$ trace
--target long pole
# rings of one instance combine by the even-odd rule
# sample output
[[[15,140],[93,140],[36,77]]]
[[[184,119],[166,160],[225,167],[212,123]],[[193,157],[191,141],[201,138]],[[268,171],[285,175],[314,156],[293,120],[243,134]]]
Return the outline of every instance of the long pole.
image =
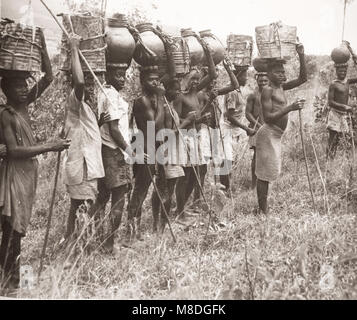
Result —
[[[164,97],[166,104],[168,107],[169,112],[172,119],[175,127],[179,134],[182,140],[187,153],[190,157],[190,153],[187,146],[183,136],[179,128],[177,123],[176,123],[174,115],[170,105],[165,96]],[[210,207],[203,191],[202,184],[201,186],[200,180],[198,176],[197,172],[194,166],[192,166],[192,168],[194,172],[200,191],[205,203],[206,203],[207,207]],[[209,210],[209,215],[211,218],[211,210]]]
[[[47,245],[51,223],[52,218],[55,199],[58,181],[60,165],[61,157],[61,152],[58,152],[57,157],[56,170],[54,184],[51,201],[49,211],[46,230],[43,247],[42,250],[40,260],[40,265],[38,273],[38,278],[39,280],[43,267],[43,260],[44,258]]]
[[[46,230],[43,247],[42,250],[40,258],[40,265],[38,273],[38,278],[39,280],[43,267],[43,261],[48,241],[49,233],[50,230],[53,213],[53,211],[58,182],[60,168],[61,156],[61,152],[60,150],[57,154],[57,158],[55,176],[54,185],[50,204]],[[68,139],[67,138],[71,130],[71,128],[69,128],[68,132],[65,134],[64,139]]]
[[[342,35],[342,42],[344,39],[345,28],[346,12],[347,4],[347,0],[344,0],[344,7],[343,20]]]
[[[303,151],[306,169],[307,176],[308,180],[309,186],[310,191],[313,204],[314,211],[316,212],[316,209],[315,200],[312,188],[309,170],[307,159],[306,151],[303,133],[303,127],[302,116],[302,112],[303,111],[299,110],[299,115],[300,129],[300,133]]]
[[[169,216],[165,207],[164,201],[163,200],[161,196],[158,188],[153,176],[151,172],[151,170],[147,165],[147,169],[149,174],[155,190],[157,194],[162,207],[162,209],[166,217],[167,222],[169,227],[170,232],[172,236],[174,243],[178,242],[177,241],[171,226],[171,224],[169,220]]]

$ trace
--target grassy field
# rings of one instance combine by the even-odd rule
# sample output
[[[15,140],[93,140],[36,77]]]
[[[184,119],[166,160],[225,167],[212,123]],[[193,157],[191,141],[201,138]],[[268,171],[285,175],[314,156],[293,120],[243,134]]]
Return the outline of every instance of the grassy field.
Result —
[[[257,206],[255,191],[249,190],[251,149],[246,148],[246,138],[242,143],[242,149],[233,176],[233,201],[226,199],[215,189],[211,169],[204,189],[208,200],[223,224],[211,226],[206,235],[208,218],[205,211],[194,220],[189,228],[173,222],[173,230],[177,238],[177,243],[173,243],[168,228],[161,238],[150,233],[152,220],[149,199],[144,204],[143,218],[145,242],[136,242],[131,250],[121,247],[119,241],[123,237],[126,220],[125,212],[114,255],[105,255],[100,252],[84,227],[89,222],[85,215],[80,215],[80,232],[82,236],[74,250],[62,250],[58,244],[65,231],[69,200],[62,183],[60,184],[45,262],[45,267],[40,280],[32,290],[21,290],[18,297],[29,298],[80,299],[84,298],[111,299],[357,299],[357,235],[356,202],[345,197],[350,169],[351,154],[342,147],[334,161],[327,163],[325,159],[326,131],[323,123],[314,123],[312,102],[319,89],[315,82],[311,82],[300,90],[289,94],[289,100],[299,95],[307,98],[307,108],[304,112],[304,127],[307,155],[316,205],[316,212],[313,207],[309,190],[299,132],[297,113],[291,115],[289,128],[284,138],[282,175],[270,189],[270,216],[257,216],[252,213]],[[38,197],[28,233],[23,242],[22,265],[30,265],[37,271],[44,236],[55,166],[55,155],[49,155],[41,164]],[[82,249],[88,243],[92,249],[90,255]],[[315,155],[311,140],[314,144]]]

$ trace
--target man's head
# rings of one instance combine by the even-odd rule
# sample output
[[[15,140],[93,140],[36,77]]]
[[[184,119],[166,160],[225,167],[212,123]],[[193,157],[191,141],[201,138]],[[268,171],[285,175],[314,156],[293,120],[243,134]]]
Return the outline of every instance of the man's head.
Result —
[[[126,68],[122,67],[107,67],[106,80],[107,83],[111,85],[118,91],[119,91],[124,88],[126,77]]]
[[[147,67],[142,67],[140,71],[140,80],[143,90],[147,91],[149,93],[154,93],[157,88],[158,88],[160,84],[159,80],[158,67],[156,66],[151,66]]]
[[[268,74],[265,72],[258,72],[256,75],[256,79],[259,89],[261,89],[268,85],[269,81]]]
[[[279,86],[283,84],[287,80],[286,77],[285,73],[284,62],[279,60],[275,61],[269,62],[268,67],[268,77],[269,79],[274,85]]]
[[[179,79],[174,79],[164,83],[164,84],[166,92],[166,96],[169,101],[174,101],[178,96],[181,92],[181,87]]]
[[[344,64],[335,64],[336,74],[336,75],[339,80],[345,80],[345,79],[347,75],[348,65],[347,63],[342,63]]]
[[[16,104],[23,103],[27,101],[29,92],[29,88],[28,83],[26,78],[22,77],[3,77],[1,81],[1,88],[6,97],[8,101],[11,101]]]
[[[246,84],[248,79],[248,75],[247,70],[248,72],[248,66],[241,66],[235,65],[235,69],[234,73],[240,86],[244,87]]]
[[[94,79],[90,72],[84,72],[84,79],[85,83],[84,90],[84,99],[87,101],[93,102],[94,101],[95,83]]]
[[[197,89],[198,86],[200,81],[200,74],[198,70],[194,69],[192,70],[191,70],[188,76],[187,86],[187,90],[189,91]]]

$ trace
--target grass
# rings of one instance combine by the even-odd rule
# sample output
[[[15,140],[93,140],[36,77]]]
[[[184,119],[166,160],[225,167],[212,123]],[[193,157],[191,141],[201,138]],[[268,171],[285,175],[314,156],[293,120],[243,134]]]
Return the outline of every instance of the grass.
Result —
[[[68,258],[68,251],[59,250],[58,241],[64,234],[69,205],[69,200],[62,182],[59,189],[45,262],[45,267],[40,280],[32,290],[23,290],[18,293],[20,298],[60,299],[220,299],[357,299],[357,239],[356,202],[352,199],[344,198],[350,163],[350,154],[340,149],[335,160],[325,163],[326,132],[323,123],[313,124],[313,110],[308,108],[304,113],[305,133],[309,130],[314,142],[323,180],[326,184],[326,192],[316,166],[316,161],[309,136],[305,134],[307,154],[317,209],[313,211],[299,134],[297,114],[292,114],[289,129],[284,137],[282,175],[271,187],[269,200],[271,211],[270,216],[256,216],[252,214],[257,205],[255,192],[249,189],[251,151],[245,148],[245,141],[242,142],[242,159],[233,174],[233,203],[223,198],[214,188],[212,170],[210,170],[205,189],[209,200],[225,227],[210,228],[205,237],[208,218],[203,212],[194,225],[188,228],[173,222],[173,229],[178,241],[174,244],[168,229],[161,238],[151,233],[150,197],[144,202],[143,218],[145,242],[136,243],[132,249],[121,248],[117,242],[115,254],[106,255],[95,249],[89,255],[83,251],[83,240],[77,247],[74,255]],[[38,196],[28,233],[23,242],[22,265],[30,264],[37,270],[44,237],[49,201],[54,174],[55,154],[41,161],[41,175],[37,192]],[[312,89],[304,93],[310,107],[314,93]],[[123,237],[126,219],[126,212],[119,233],[119,239]],[[87,219],[81,218],[80,222],[83,229]],[[301,95],[301,90],[292,95]]]

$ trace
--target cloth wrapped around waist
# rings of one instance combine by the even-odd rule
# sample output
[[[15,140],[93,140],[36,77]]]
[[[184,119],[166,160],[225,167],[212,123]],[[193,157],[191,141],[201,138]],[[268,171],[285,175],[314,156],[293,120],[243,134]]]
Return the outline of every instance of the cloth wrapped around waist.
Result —
[[[349,132],[348,117],[346,113],[344,112],[340,112],[332,108],[331,107],[328,114],[327,127],[329,129],[338,132],[345,133]]]
[[[281,141],[284,131],[280,128],[274,125],[264,124],[259,130],[256,135],[256,175],[259,180],[270,182],[275,181],[278,177],[281,171]]]

